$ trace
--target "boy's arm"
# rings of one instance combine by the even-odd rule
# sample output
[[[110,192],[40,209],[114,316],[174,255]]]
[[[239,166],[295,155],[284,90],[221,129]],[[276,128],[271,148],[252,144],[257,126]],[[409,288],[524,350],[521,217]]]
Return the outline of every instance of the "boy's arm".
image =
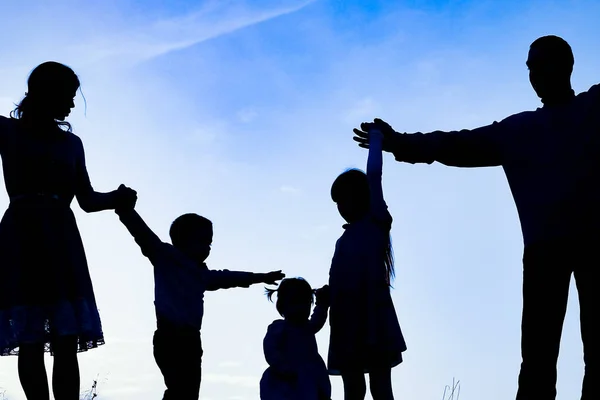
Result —
[[[212,291],[237,287],[242,287],[247,288],[254,284],[264,282],[265,276],[267,274],[247,272],[223,270],[215,270],[205,269],[204,273],[206,290]]]
[[[263,346],[266,362],[278,373],[284,375],[293,375],[297,372],[290,360],[286,359],[284,349],[286,336],[285,333],[285,322],[282,320],[278,320],[269,325],[266,335],[263,341]]]
[[[150,257],[154,254],[156,250],[162,247],[163,243],[160,239],[147,225],[138,213],[133,209],[117,209],[115,211],[121,221],[125,226],[139,246],[142,252],[146,257]]]

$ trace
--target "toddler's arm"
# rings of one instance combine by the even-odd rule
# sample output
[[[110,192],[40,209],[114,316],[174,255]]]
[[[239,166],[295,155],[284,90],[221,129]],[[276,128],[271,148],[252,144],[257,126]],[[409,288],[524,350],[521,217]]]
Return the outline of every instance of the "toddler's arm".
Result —
[[[329,286],[325,284],[325,286],[317,290],[316,295],[316,304],[310,319],[309,323],[312,329],[315,334],[321,330],[325,324],[327,319],[329,306],[330,306],[330,301]]]

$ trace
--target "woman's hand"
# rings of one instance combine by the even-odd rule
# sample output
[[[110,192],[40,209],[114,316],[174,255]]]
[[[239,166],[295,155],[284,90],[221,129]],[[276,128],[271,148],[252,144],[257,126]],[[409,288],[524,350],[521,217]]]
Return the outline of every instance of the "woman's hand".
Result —
[[[134,190],[122,184],[118,188],[116,192],[116,199],[115,210],[121,210],[134,209],[137,201],[137,192]]]

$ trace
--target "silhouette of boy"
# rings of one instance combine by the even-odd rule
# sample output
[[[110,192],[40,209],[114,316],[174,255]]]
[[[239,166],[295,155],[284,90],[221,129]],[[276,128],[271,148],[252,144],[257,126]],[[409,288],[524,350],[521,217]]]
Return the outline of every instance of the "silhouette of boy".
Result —
[[[198,400],[201,380],[201,361],[203,353],[200,334],[203,315],[203,297],[205,291],[239,287],[248,287],[253,284],[262,283],[272,284],[286,276],[280,271],[265,273],[257,273],[222,270],[209,270],[204,262],[210,253],[213,236],[212,222],[206,218],[193,213],[181,215],[173,222],[170,229],[171,244],[162,242],[133,208],[114,210],[123,223],[154,267],[155,291],[155,305],[157,325],[153,340],[155,360],[164,378],[166,389],[163,400]]]
[[[600,209],[600,85],[594,85],[586,92],[575,95],[570,82],[574,61],[571,46],[558,36],[544,36],[531,43],[527,61],[530,83],[543,104],[541,108],[516,114],[490,125],[470,130],[408,134],[395,132],[390,125],[381,120],[361,124],[361,130],[354,129],[359,146],[368,148],[369,130],[375,126],[384,133],[383,150],[393,153],[397,161],[412,163],[432,163],[436,161],[448,166],[463,167],[503,167],[517,207],[524,241],[523,274],[522,358],[517,400],[554,400],[556,396],[557,362],[571,276],[575,275],[580,305],[581,332],[584,349],[585,372],[581,400],[597,400],[599,395],[595,386],[600,379],[600,325],[597,307],[600,303],[599,255],[595,250],[599,239]]]

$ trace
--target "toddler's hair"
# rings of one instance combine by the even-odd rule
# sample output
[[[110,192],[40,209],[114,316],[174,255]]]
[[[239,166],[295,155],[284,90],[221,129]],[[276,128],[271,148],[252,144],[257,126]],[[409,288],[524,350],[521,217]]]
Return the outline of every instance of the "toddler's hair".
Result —
[[[315,295],[316,291],[312,289],[309,283],[304,279],[300,277],[294,278],[286,278],[281,281],[277,289],[265,288],[265,293],[269,301],[272,301],[273,294],[277,292],[277,296],[276,309],[283,318],[284,315],[284,306],[291,300],[295,300],[299,298],[304,298],[310,301],[311,305],[314,303]]]
[[[169,233],[172,243],[175,247],[179,247],[186,239],[191,234],[200,230],[212,229],[212,222],[208,219],[197,214],[191,213],[184,214],[175,219],[171,225]]]

